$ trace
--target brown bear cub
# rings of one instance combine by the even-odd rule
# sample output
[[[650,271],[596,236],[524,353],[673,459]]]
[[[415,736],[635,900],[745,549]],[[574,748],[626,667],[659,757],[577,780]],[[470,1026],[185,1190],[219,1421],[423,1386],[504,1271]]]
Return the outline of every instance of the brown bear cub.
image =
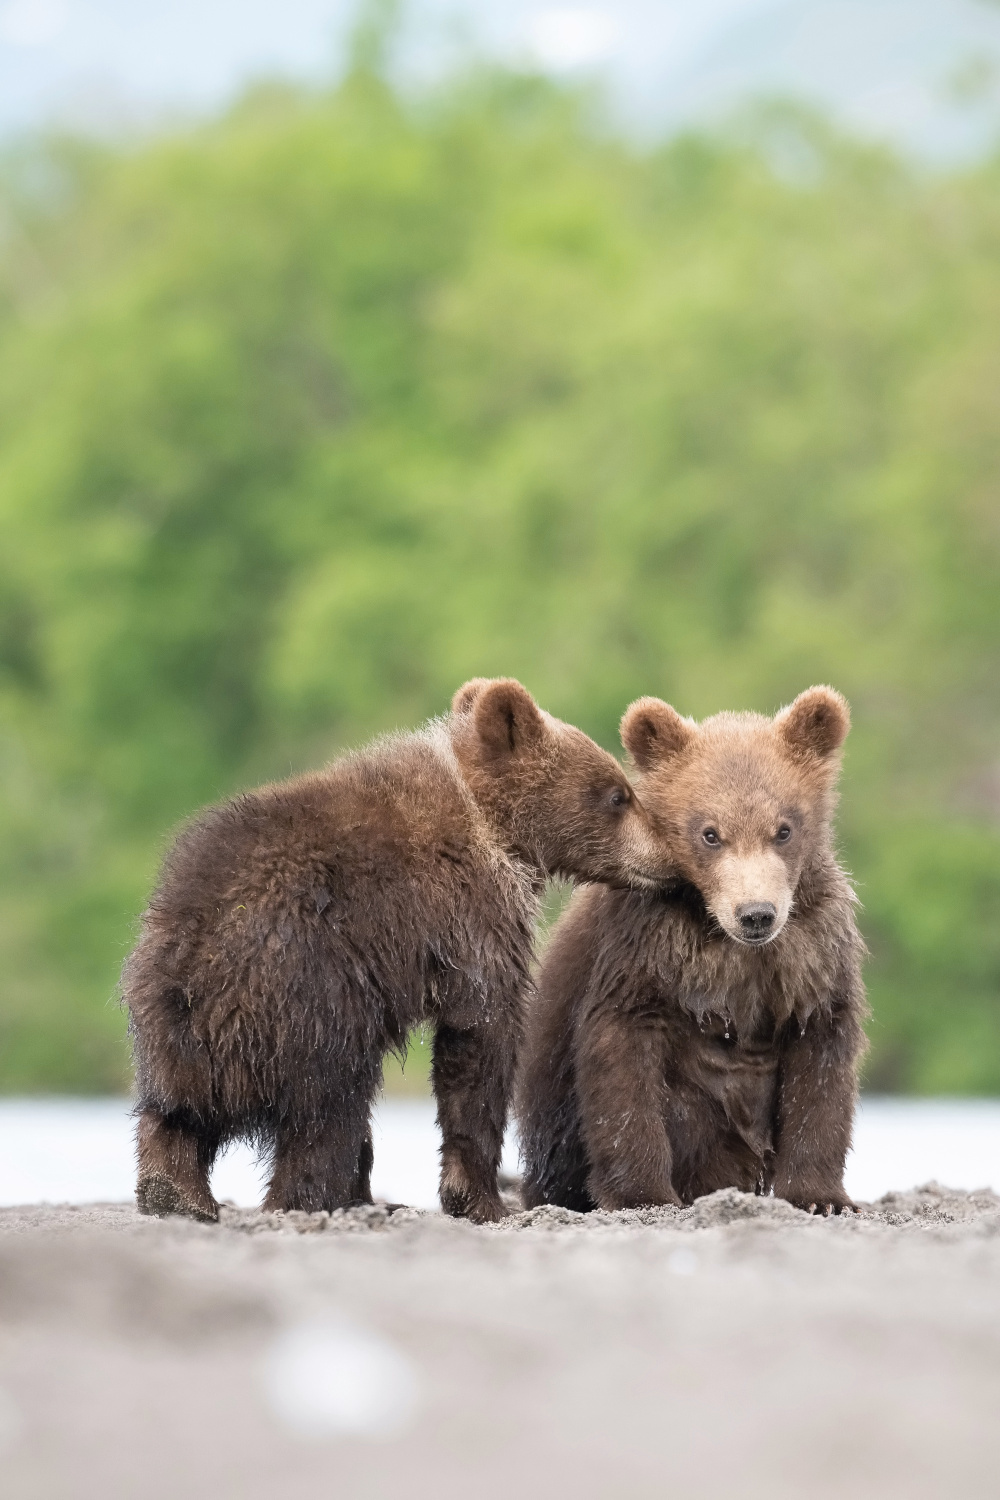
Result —
[[[255,1140],[273,1156],[265,1209],[331,1210],[352,1200],[370,1202],[370,1112],[387,1050],[402,1048],[409,1029],[424,1018],[434,1023],[433,1080],[442,1137],[441,1201],[447,1212],[487,1222],[503,1215],[497,1174],[519,1040],[539,893],[547,873],[615,883],[655,883],[666,871],[664,852],[618,763],[580,731],[547,716],[516,680],[475,680],[457,692],[451,715],[418,732],[388,737],[313,774],[262,788],[203,813],[181,834],[168,857],[122,978],[137,1069],[138,1205],[142,1212],[218,1218],[208,1174],[221,1145],[240,1137]]]
[[[854,922],[854,894],[833,853],[831,827],[840,748],[849,730],[848,704],[833,690],[817,686],[771,720],[750,713],[724,713],[697,725],[655,698],[634,702],[622,720],[622,738],[639,772],[636,789],[672,850],[675,880],[651,893],[594,886],[577,893],[546,951],[527,1031],[519,1092],[525,1202],[585,1210],[686,1203],[722,1187],[775,1194],[808,1211],[830,1213],[853,1207],[843,1188],[867,1009],[860,973],[864,948]]]

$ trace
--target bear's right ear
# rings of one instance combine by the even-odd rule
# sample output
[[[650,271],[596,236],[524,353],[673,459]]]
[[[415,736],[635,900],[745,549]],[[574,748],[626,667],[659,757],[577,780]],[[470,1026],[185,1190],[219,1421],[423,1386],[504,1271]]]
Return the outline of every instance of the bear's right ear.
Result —
[[[547,735],[542,713],[527,690],[515,679],[496,679],[484,683],[474,700],[472,712],[478,738],[490,758],[501,759],[518,756],[541,745]]]
[[[799,695],[792,704],[776,716],[775,726],[787,749],[797,758],[804,759],[815,757],[825,761],[840,749],[850,729],[850,712],[846,699],[834,689],[826,686],[817,686],[809,689]]]
[[[487,686],[490,679],[480,677],[469,680],[455,692],[451,706],[451,713],[458,715],[465,714],[470,710],[483,688]]]
[[[633,702],[626,711],[621,721],[620,731],[622,743],[640,771],[649,771],[684,749],[696,733],[697,728],[693,721],[683,718],[669,705],[658,698],[644,697]]]

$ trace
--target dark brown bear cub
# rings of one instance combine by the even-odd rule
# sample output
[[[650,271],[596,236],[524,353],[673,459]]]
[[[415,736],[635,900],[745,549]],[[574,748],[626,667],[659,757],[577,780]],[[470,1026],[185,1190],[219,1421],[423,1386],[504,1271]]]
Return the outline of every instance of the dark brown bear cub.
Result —
[[[852,1206],[843,1188],[867,1009],[860,973],[863,948],[853,917],[853,892],[832,851],[831,825],[840,749],[850,725],[846,701],[829,688],[812,688],[771,721],[755,714],[721,714],[697,726],[657,699],[640,699],[624,715],[621,737],[640,772],[636,790],[672,849],[675,881],[655,893],[589,887],[574,898],[546,952],[527,1030],[519,1107],[527,1205],[550,1203],[581,1210],[684,1203],[723,1187],[774,1193],[809,1211],[836,1212]]]
[[[458,691],[450,717],[419,732],[387,738],[323,770],[246,794],[202,815],[178,837],[122,975],[138,1074],[138,1205],[143,1212],[218,1217],[208,1175],[220,1146],[237,1137],[254,1139],[274,1156],[265,1209],[331,1210],[352,1200],[370,1201],[370,1112],[386,1051],[400,1048],[411,1026],[425,1017],[434,1023],[433,1078],[442,1137],[441,1199],[445,1210],[484,1222],[503,1215],[496,1177],[522,1020],[538,895],[547,872],[612,882],[653,881],[664,872],[662,850],[618,763],[579,731],[544,714],[518,682],[476,680]]]

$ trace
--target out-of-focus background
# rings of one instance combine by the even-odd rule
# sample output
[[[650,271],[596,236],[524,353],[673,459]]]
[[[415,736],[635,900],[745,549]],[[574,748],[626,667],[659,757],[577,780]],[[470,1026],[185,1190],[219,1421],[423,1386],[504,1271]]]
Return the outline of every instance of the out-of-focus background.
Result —
[[[1000,1094],[1000,5],[983,0],[632,0],[578,7],[454,0],[356,6],[328,1],[4,0],[0,29],[0,1090],[16,1094],[124,1094],[130,1066],[115,981],[170,830],[203,803],[442,711],[466,676],[509,673],[613,750],[628,700],[654,692],[696,717],[727,707],[773,711],[812,682],[833,682],[853,703],[839,827],[871,950],[871,1092]]]

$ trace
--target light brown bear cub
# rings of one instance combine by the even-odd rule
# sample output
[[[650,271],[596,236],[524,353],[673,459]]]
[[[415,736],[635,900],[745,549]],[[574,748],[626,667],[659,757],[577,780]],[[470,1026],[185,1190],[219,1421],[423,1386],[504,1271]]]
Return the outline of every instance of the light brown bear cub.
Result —
[[[548,872],[618,883],[653,881],[665,872],[664,854],[618,763],[578,730],[544,714],[518,682],[475,680],[457,692],[450,717],[414,734],[391,736],[316,773],[254,791],[204,813],[182,833],[168,857],[122,979],[136,1061],[140,1211],[218,1217],[208,1175],[219,1148],[238,1136],[256,1140],[273,1158],[265,1209],[331,1210],[351,1200],[369,1201],[372,1148],[369,1119],[386,1051],[402,1048],[409,1028],[424,1018],[434,1024],[433,1081],[442,1136],[441,1200],[446,1211],[484,1221],[503,1215],[497,1173],[522,1020],[539,892]]]
[[[808,1211],[837,1212],[853,1206],[843,1189],[867,1010],[860,972],[864,948],[855,924],[853,892],[833,853],[831,827],[840,750],[849,728],[848,704],[832,689],[817,686],[772,719],[726,712],[697,725],[655,698],[640,699],[624,715],[621,736],[639,772],[636,788],[672,850],[675,878],[668,888],[650,893],[593,886],[575,895],[545,954],[525,1044],[519,1111],[527,1206],[550,1202],[579,1210],[686,1203],[724,1186],[775,1194]]]

